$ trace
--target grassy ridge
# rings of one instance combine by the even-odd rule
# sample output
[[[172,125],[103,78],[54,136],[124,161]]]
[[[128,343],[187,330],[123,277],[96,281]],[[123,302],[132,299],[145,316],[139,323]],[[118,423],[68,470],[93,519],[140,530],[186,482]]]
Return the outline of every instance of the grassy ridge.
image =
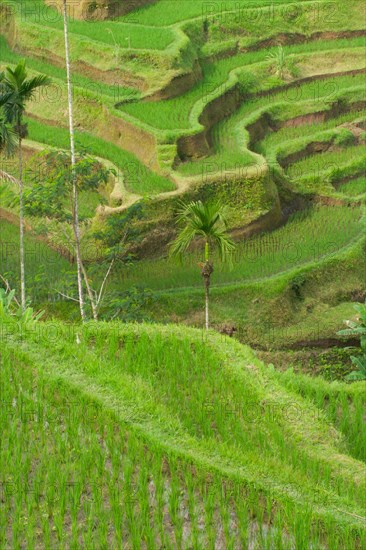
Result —
[[[182,505],[188,492],[195,505],[189,508],[186,537],[183,547],[209,545],[223,526],[226,544],[249,541],[248,515],[253,513],[259,525],[257,545],[264,544],[268,522],[276,527],[267,534],[275,539],[276,548],[289,548],[295,543],[311,541],[318,547],[322,539],[335,548],[362,545],[365,534],[361,522],[354,514],[362,516],[364,465],[346,455],[341,436],[314,405],[283,388],[247,348],[213,335],[203,339],[201,333],[189,329],[140,326],[104,325],[79,327],[41,324],[38,330],[23,331],[23,341],[8,322],[2,358],[3,366],[1,373],[8,403],[15,402],[15,409],[5,407],[1,417],[7,444],[2,454],[4,471],[16,489],[14,499],[5,501],[17,540],[33,540],[39,507],[47,504],[48,514],[42,516],[41,540],[89,540],[95,516],[100,517],[94,540],[105,541],[107,530],[118,548],[122,545],[118,525],[124,524],[124,542],[156,540],[160,536],[174,544],[182,542]],[[170,498],[162,494],[153,508],[147,487],[160,486],[159,470],[170,487]],[[23,448],[28,448],[29,460],[15,477],[15,468]],[[224,496],[214,506],[214,513],[206,515],[211,493]],[[23,418],[19,439],[12,439],[11,435],[18,417]],[[233,527],[227,517],[228,509],[237,514],[239,529]],[[40,450],[45,437],[52,441],[47,458]],[[202,513],[206,525],[197,534],[194,525]],[[170,535],[161,513],[165,505],[170,518]],[[29,520],[26,527],[18,521],[27,505]],[[32,427],[40,419],[38,440],[33,442]],[[59,490],[63,508],[51,498]],[[2,540],[6,540],[10,527],[2,525]],[[30,382],[29,365],[37,381],[37,387]],[[134,529],[129,521],[134,513],[139,515]],[[13,385],[6,383],[15,365]],[[5,461],[8,450],[15,457],[12,462]],[[93,460],[83,450],[93,448]],[[70,481],[77,494],[70,496]],[[80,346],[75,343],[76,332],[81,340]],[[62,448],[64,460],[57,459]],[[167,464],[162,471],[162,458]]]
[[[291,217],[285,226],[270,233],[239,243],[233,259],[233,266],[223,265],[217,257],[213,257],[216,267],[212,282],[213,287],[246,282],[269,277],[284,271],[288,271],[314,260],[320,260],[323,256],[332,255],[361,235],[360,208],[320,207],[313,210],[302,212]],[[182,265],[173,259],[140,262],[134,266],[124,269],[119,278],[119,284],[126,288],[133,284],[137,284],[158,290],[169,289],[178,289],[182,287],[202,287],[197,265],[203,256],[197,251],[186,256]]]
[[[175,188],[174,184],[167,179],[155,173],[142,164],[135,156],[113,144],[85,132],[76,131],[75,133],[77,144],[87,149],[90,154],[109,160],[119,168],[123,175],[126,185],[130,191],[143,195],[156,194],[161,192],[173,190]],[[52,146],[65,149],[69,147],[69,135],[66,128],[59,128],[42,123],[32,119],[27,119],[30,135],[32,140]]]

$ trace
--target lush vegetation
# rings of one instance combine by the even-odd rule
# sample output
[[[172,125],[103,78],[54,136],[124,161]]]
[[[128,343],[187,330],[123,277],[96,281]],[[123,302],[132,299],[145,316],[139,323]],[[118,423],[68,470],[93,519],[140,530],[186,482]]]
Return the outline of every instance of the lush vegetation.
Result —
[[[319,547],[325,542],[337,549],[364,542],[362,519],[364,468],[361,463],[347,455],[347,445],[321,410],[280,383],[276,374],[263,366],[248,349],[212,336],[202,341],[201,334],[172,327],[168,329],[114,325],[76,327],[44,324],[39,334],[28,330],[22,343],[8,321],[1,375],[7,404],[1,417],[6,454],[2,453],[5,481],[7,516],[12,523],[2,523],[1,540],[37,544],[37,538],[47,544],[73,543],[122,546],[139,544],[206,547],[221,539],[223,545],[272,544],[282,549],[310,543]],[[25,444],[32,451],[26,462],[19,468]],[[21,425],[17,438],[11,436]],[[5,460],[11,452],[13,461]],[[27,523],[20,521],[26,513]],[[47,441],[48,454],[43,452]]]
[[[0,548],[88,549],[353,550],[365,549],[366,407],[365,201],[366,197],[364,9],[360,0],[311,1],[271,0],[204,2],[163,0],[113,3],[36,0],[30,2],[0,0],[0,434]],[[66,17],[55,9],[66,5]]]

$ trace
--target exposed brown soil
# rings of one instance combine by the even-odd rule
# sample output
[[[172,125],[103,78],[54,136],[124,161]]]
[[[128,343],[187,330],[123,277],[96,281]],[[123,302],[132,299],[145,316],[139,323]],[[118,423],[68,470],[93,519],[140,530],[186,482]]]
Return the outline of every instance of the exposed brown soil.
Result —
[[[67,0],[68,12],[71,17],[76,19],[96,21],[110,19],[130,12],[142,6],[153,3],[157,0],[96,0],[80,0],[76,3],[75,0]],[[46,4],[62,10],[63,0],[46,0]]]
[[[361,29],[359,30],[331,31],[314,32],[309,36],[299,33],[279,33],[269,38],[257,42],[246,48],[242,48],[239,50],[243,52],[248,51],[254,51],[262,49],[274,47],[278,45],[290,45],[306,43],[316,41],[326,41],[351,38],[354,38],[366,35],[365,29]]]
[[[301,340],[297,342],[290,344],[281,346],[281,349],[295,350],[299,350],[303,348],[319,348],[324,349],[334,347],[344,348],[347,347],[360,347],[360,341],[356,339],[343,340],[335,338],[322,338],[324,339],[310,340]]]
[[[173,78],[169,84],[162,89],[149,96],[144,97],[144,101],[155,102],[170,99],[181,95],[188,91],[202,79],[202,69],[200,64],[197,59],[191,71]]]
[[[248,100],[249,97],[244,98],[239,90],[239,86],[235,86],[212,101],[208,102],[201,115],[199,121],[204,127],[202,131],[190,136],[183,136],[177,140],[177,156],[176,163],[209,155],[212,143],[211,130],[217,123],[230,116],[237,110],[238,110],[244,99]],[[305,83],[329,78],[329,76],[333,77],[362,74],[366,73],[366,69],[356,69],[348,71],[343,71],[330,74],[328,73],[301,78],[289,83],[278,86],[268,91],[264,91],[254,94],[249,98],[262,97],[270,97],[282,91],[299,86]],[[256,130],[262,138],[258,137],[255,141],[263,138],[265,134],[265,119],[259,123],[253,123],[257,125]],[[330,112],[329,117],[335,117],[335,112]],[[264,123],[263,129],[260,127]],[[252,135],[254,136],[254,126]],[[250,126],[246,129],[250,130]]]

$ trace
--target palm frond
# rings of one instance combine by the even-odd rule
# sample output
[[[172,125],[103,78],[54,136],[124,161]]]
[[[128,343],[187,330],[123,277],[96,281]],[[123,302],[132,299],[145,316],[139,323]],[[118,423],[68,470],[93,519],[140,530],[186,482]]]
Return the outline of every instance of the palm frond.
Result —
[[[170,250],[170,254],[182,256],[187,250],[192,241],[197,237],[203,237],[206,241],[214,243],[219,251],[220,256],[224,259],[228,257],[235,247],[233,242],[226,232],[228,221],[228,209],[218,203],[209,203],[205,204],[200,201],[193,201],[187,204],[180,202],[177,214],[177,224],[182,228],[176,239],[173,243]]]

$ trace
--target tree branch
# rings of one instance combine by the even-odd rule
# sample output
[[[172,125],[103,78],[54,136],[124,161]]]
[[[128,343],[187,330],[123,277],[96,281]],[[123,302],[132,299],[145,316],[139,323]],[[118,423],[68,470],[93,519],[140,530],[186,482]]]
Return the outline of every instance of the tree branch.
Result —
[[[75,298],[74,298],[54,289],[57,293],[58,294],[63,297],[65,297],[65,298],[76,302],[79,303],[79,300]]]

